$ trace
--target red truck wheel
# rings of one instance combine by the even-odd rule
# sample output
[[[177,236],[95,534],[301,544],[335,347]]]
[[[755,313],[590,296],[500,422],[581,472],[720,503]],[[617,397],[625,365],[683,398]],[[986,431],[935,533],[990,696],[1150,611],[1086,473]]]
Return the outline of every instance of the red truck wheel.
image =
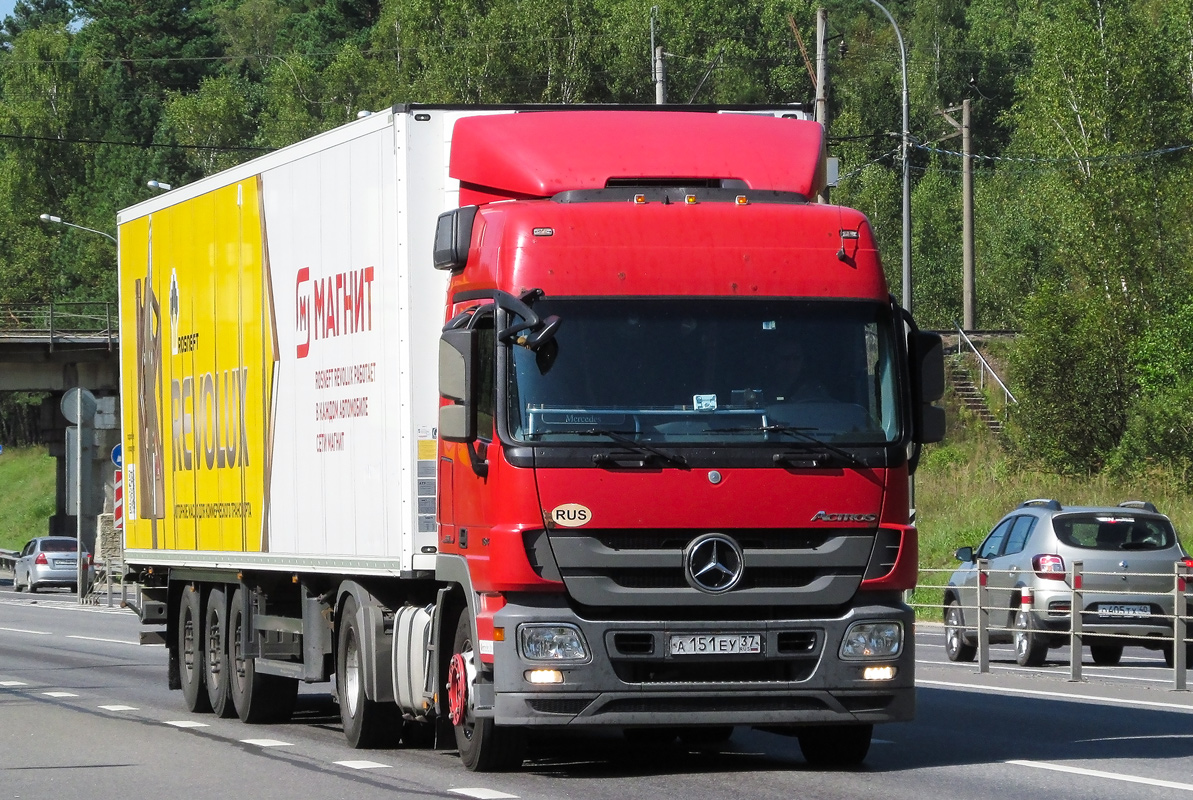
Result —
[[[491,719],[477,719],[474,714],[474,684],[483,679],[475,666],[471,619],[466,609],[461,614],[457,623],[448,675],[449,716],[452,722],[461,760],[468,770],[479,772],[501,771],[520,767],[525,750],[525,732],[520,729],[496,726]]]

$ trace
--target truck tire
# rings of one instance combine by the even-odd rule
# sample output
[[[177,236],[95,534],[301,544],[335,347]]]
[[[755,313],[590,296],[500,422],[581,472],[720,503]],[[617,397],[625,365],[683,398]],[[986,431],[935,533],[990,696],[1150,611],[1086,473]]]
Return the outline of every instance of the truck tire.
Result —
[[[225,587],[219,586],[209,592],[204,616],[203,641],[205,647],[204,676],[207,693],[213,712],[221,718],[230,718],[236,716],[236,710],[230,694],[228,661],[227,622],[227,597]]]
[[[254,659],[243,655],[242,640],[247,599],[243,589],[237,588],[233,595],[228,617],[228,646],[229,684],[230,694],[237,714],[242,721],[249,724],[264,724],[288,721],[292,714],[297,699],[298,684],[296,679],[256,673]]]
[[[797,735],[801,751],[809,764],[815,767],[837,768],[861,765],[868,753],[874,725],[868,724],[823,726],[801,729]]]
[[[178,632],[178,658],[181,687],[187,709],[198,714],[212,711],[204,679],[205,649],[203,645],[203,628],[201,612],[201,593],[195,584],[187,584],[182,591],[179,605]]]
[[[1016,653],[1016,661],[1020,666],[1029,667],[1038,667],[1045,663],[1049,648],[1047,638],[1039,632],[1039,626],[1033,613],[1029,611],[1018,611],[1015,617],[1014,641]]]
[[[384,703],[370,700],[365,693],[366,674],[361,643],[362,637],[356,599],[350,596],[345,601],[341,614],[337,640],[336,665],[336,688],[344,734],[352,748],[363,749],[396,745],[402,733],[402,718],[395,703]]]
[[[476,683],[483,679],[475,666],[470,613],[465,609],[460,615],[456,628],[448,671],[446,688],[449,702],[449,717],[452,723],[461,760],[468,770],[478,772],[501,771],[520,767],[525,752],[526,738],[523,729],[496,726],[492,719],[476,719],[474,712],[474,695]]]

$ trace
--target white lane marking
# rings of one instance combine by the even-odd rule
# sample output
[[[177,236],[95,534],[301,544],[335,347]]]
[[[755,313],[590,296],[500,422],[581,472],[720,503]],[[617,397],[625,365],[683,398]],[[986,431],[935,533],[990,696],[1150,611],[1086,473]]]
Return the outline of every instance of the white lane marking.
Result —
[[[140,642],[136,641],[117,639],[98,637],[94,637],[78,635],[67,635],[66,638],[71,639],[91,641],[140,646]]]
[[[117,705],[100,705],[98,708],[109,711],[118,712],[139,710],[138,708],[126,705]]]
[[[41,693],[45,696],[56,698],[76,697],[80,696],[78,694],[64,691],[48,691]]]
[[[1157,734],[1155,735],[1127,736],[1117,737],[1105,737],[1077,740],[1073,743],[1085,743],[1106,742],[1129,741],[1162,740],[1178,740],[1193,739],[1193,734]]]
[[[0,681],[0,687],[8,687],[27,686],[28,684],[24,682],[12,680],[6,681]]]
[[[47,631],[42,631],[5,627],[0,627],[0,631],[29,634],[32,635],[52,635],[52,633]]]
[[[52,600],[48,598],[36,600],[16,600],[4,598],[0,598],[0,605],[22,606],[29,608],[39,608],[72,611],[90,613],[123,614],[130,615],[134,613],[131,608],[108,607],[100,605],[79,605],[76,599],[68,600]]]
[[[1021,760],[1008,760],[1006,764],[1079,775],[1166,788],[1178,789],[1193,792],[1193,784],[1182,783],[1082,768],[1050,763]]]
[[[338,765],[353,769],[369,769],[390,768],[390,765],[364,760],[346,760],[332,762]]]
[[[175,721],[164,721],[164,724],[180,728],[191,728],[210,727],[207,723],[189,720],[179,720]]]
[[[1118,674],[1105,668],[1094,667],[1083,663],[1083,672],[1090,676],[1105,680],[1133,681],[1154,684],[1164,684],[1171,683],[1171,676],[1142,677]],[[1060,672],[1056,669],[1038,668],[1027,668],[1003,664],[991,663],[992,670],[1001,672],[1040,675],[1060,676],[1067,673]],[[975,668],[975,664],[971,662],[941,662],[917,659],[915,663],[920,665],[958,669],[968,669],[971,673]],[[1153,668],[1140,665],[1140,669]]]
[[[973,691],[988,693],[1043,697],[1053,699],[1081,701],[1133,707],[1155,708],[1193,713],[1193,705],[1155,702],[1094,695],[1086,695],[982,685],[939,681],[924,679],[916,679],[917,685],[932,686],[947,689]]]
[[[490,789],[482,788],[461,788],[457,789],[449,789],[450,793],[458,794],[474,798],[478,800],[502,800],[508,798],[517,798],[518,796]]]
[[[267,748],[270,747],[292,746],[292,743],[282,741],[273,739],[246,739],[241,741],[241,743]]]

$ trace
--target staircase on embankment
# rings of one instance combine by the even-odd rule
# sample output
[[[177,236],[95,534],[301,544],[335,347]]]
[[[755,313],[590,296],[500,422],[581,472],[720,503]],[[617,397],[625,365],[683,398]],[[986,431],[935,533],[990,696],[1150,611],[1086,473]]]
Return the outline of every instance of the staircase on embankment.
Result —
[[[995,414],[991,410],[981,389],[974,383],[970,372],[966,364],[960,361],[954,361],[951,366],[950,373],[950,379],[954,393],[959,403],[973,414],[990,430],[997,435],[1001,435],[1003,431],[1003,421]]]

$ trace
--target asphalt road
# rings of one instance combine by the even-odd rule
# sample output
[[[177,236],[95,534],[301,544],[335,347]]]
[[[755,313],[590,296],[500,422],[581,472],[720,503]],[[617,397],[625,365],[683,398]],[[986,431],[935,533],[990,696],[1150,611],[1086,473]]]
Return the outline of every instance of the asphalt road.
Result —
[[[915,722],[881,727],[864,768],[841,772],[810,770],[793,740],[739,727],[726,747],[715,750],[635,747],[615,734],[557,736],[535,740],[522,772],[481,776],[464,770],[453,753],[402,749],[355,751],[346,746],[327,686],[305,687],[294,722],[260,727],[185,712],[180,693],[165,689],[165,648],[137,645],[137,620],[128,612],[76,605],[70,594],[19,595],[0,587],[0,797],[70,800],[103,794],[154,797],[222,798],[250,796],[257,800],[352,797],[603,798],[859,798],[1115,798],[1119,800],[1193,797],[1193,695],[1167,689],[1171,677],[1158,654],[1129,650],[1119,669],[1087,667],[1087,682],[1069,683],[1067,661],[1053,661],[1038,670],[1016,668],[1009,649],[994,649],[992,674],[978,675],[975,665],[953,665],[944,660],[942,628],[923,624],[917,633],[919,667],[918,716]]]

